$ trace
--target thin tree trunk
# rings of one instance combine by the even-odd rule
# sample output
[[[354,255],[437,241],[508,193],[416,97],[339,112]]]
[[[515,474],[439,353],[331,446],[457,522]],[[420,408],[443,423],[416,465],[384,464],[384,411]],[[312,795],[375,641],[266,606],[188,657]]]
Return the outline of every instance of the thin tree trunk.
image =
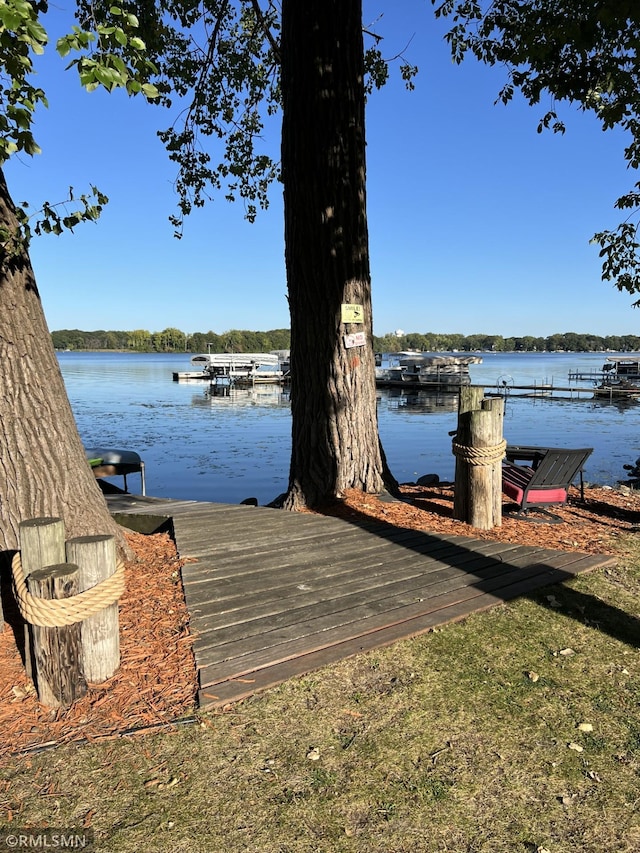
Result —
[[[10,256],[0,248],[0,552],[19,549],[18,526],[21,521],[40,517],[61,517],[68,538],[101,533],[114,535],[121,548],[125,547],[122,532],[110,515],[103,496],[88,465],[66,392],[27,253]],[[3,174],[0,170],[0,234],[14,233],[17,225],[14,207]]]
[[[286,508],[322,505],[350,487],[373,493],[382,491],[386,469],[378,436],[374,356],[372,346],[371,288],[366,211],[365,134],[364,111],[365,103],[361,0],[282,0],[282,80],[283,102],[282,165],[284,188],[286,263],[291,320],[292,455]],[[344,303],[362,307],[361,323],[343,322],[341,307]],[[365,346],[345,347],[345,334],[365,332]]]

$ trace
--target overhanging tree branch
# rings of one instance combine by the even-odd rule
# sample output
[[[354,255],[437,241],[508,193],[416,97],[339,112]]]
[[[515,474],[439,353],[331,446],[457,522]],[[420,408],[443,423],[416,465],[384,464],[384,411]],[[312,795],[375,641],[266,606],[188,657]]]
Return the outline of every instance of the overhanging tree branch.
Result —
[[[483,63],[505,67],[508,80],[497,98],[506,104],[518,88],[531,105],[538,105],[546,92],[558,103],[573,104],[596,117],[604,130],[619,128],[631,135],[631,141],[623,154],[630,168],[640,167],[640,63],[637,52],[640,41],[640,5],[634,0],[604,0],[598,3],[582,0],[497,0],[485,6],[475,0],[446,0],[435,9],[436,17],[450,17],[453,25],[446,35],[454,61],[460,63],[469,52]],[[602,278],[613,282],[618,289],[634,294],[640,293],[640,247],[637,238],[640,211],[638,194],[633,190],[616,201],[615,207],[631,210],[635,222],[625,221],[614,230],[596,233],[591,241],[600,244],[603,261]],[[539,122],[538,133],[547,128],[563,133],[566,125],[558,116],[554,105]]]
[[[281,62],[280,46],[273,34],[260,5],[258,0],[251,0],[251,3],[258,21],[270,45],[278,64]]]

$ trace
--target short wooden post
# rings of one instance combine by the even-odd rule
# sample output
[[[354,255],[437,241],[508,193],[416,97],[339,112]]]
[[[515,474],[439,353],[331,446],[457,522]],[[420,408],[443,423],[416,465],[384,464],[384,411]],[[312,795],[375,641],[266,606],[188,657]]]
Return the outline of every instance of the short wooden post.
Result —
[[[107,680],[117,671],[120,662],[118,602],[115,602],[94,615],[88,617],[81,623],[82,655],[84,674],[89,682],[98,683]],[[78,589],[81,593],[113,575],[116,569],[116,547],[114,537],[109,535],[95,535],[72,538],[66,544],[66,552],[68,561],[79,566]]]
[[[19,534],[22,566],[25,577],[32,573],[45,567],[65,562],[65,534],[63,521],[56,517],[43,517],[23,521],[19,525]],[[27,623],[24,630],[25,642],[25,668],[28,676],[35,682],[33,655],[32,626]]]
[[[456,471],[454,495],[454,517],[480,529],[490,529],[502,523],[501,472],[501,457],[504,405],[503,398],[482,400],[482,389],[475,388],[461,396],[457,430],[454,442],[454,451],[456,455]]]
[[[27,520],[20,523],[19,528],[22,567],[25,575],[29,574],[33,571],[58,563],[65,562],[65,542],[64,523],[60,518],[52,517],[44,517]]]
[[[53,708],[67,708],[87,692],[87,684],[82,670],[81,657],[81,631],[79,622],[65,627],[50,627],[32,626],[33,650],[36,669],[36,686],[39,698],[43,704]],[[67,562],[32,571],[27,579],[27,585],[31,595],[48,600],[58,600],[76,595],[78,591],[78,567]]]

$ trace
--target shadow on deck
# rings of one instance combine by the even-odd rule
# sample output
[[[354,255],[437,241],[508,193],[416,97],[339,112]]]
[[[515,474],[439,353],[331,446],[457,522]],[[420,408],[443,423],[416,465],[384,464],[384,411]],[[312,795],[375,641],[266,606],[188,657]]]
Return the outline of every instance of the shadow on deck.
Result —
[[[613,557],[566,552],[458,536],[437,535],[364,520],[353,522],[318,515],[289,513],[269,508],[158,499],[127,495],[108,495],[111,513],[123,525],[145,533],[171,528],[180,557],[188,560],[182,571],[199,681],[200,707],[221,706],[343,658],[413,636],[595,568],[615,564]]]

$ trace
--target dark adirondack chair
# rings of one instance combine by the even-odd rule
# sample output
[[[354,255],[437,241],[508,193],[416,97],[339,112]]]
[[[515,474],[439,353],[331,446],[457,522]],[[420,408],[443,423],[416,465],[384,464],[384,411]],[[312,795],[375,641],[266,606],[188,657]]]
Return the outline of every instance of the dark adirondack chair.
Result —
[[[578,474],[580,473],[581,493],[584,498],[582,477],[583,467],[593,450],[592,448],[575,449],[509,446],[506,450],[506,460],[503,464],[502,473],[502,488],[504,493],[519,506],[518,514],[527,513],[531,508],[544,513],[547,506],[567,503],[569,488]],[[523,460],[530,464],[515,464],[517,459]],[[555,518],[551,512],[545,513]]]

